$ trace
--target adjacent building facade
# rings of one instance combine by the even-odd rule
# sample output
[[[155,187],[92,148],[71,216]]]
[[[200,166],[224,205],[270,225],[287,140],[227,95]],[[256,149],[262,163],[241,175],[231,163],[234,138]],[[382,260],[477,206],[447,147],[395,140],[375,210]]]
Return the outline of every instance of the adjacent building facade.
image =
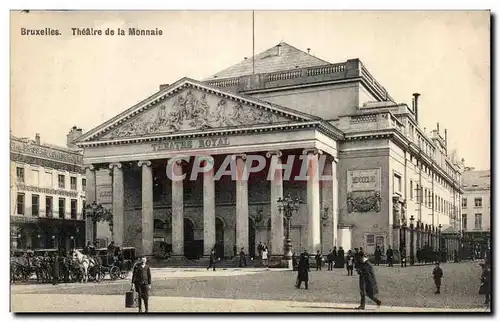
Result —
[[[395,102],[386,89],[378,83],[358,58],[332,64],[281,42],[252,59],[247,59],[203,81],[184,78],[170,85],[161,85],[158,92],[82,136],[77,143],[84,151],[87,182],[87,202],[97,201],[113,211],[113,233],[104,222],[87,231],[87,239],[114,239],[116,243],[136,247],[145,255],[151,255],[155,241],[162,241],[171,247],[174,255],[195,257],[208,254],[215,245],[220,253],[230,257],[234,246],[254,253],[259,242],[268,243],[271,255],[283,256],[287,225],[276,199],[290,194],[303,202],[290,220],[290,236],[294,251],[326,251],[337,245],[349,249],[362,246],[367,253],[374,253],[375,247],[414,250],[428,244],[438,248],[438,228],[460,230],[461,175],[463,166],[454,153],[448,151],[446,130],[425,131],[418,123],[418,94],[410,105]],[[232,167],[239,173],[247,171],[249,176],[218,175]],[[200,156],[205,157],[213,167],[200,173]],[[408,227],[418,227],[419,233],[411,243]],[[187,174],[184,180],[171,180],[173,171],[176,175]],[[460,247],[456,240],[446,245],[451,250]],[[265,160],[263,167],[256,170],[257,160]],[[283,171],[277,171],[273,164],[283,164]]]
[[[11,135],[10,142],[10,172],[11,210],[10,219],[11,229],[10,244],[12,249],[36,249],[82,247],[84,242],[85,229],[83,210],[85,203],[86,180],[84,175],[83,156],[71,142],[82,134],[81,130],[74,127],[68,135],[68,147],[64,148],[41,143],[39,133],[34,140],[27,138],[18,138]]]
[[[472,168],[467,168],[463,175],[463,179],[462,183],[464,191],[461,204],[462,212],[462,228],[465,234],[469,236],[474,242],[475,247],[480,251],[484,251],[490,244],[491,232],[490,234],[491,224],[491,175],[489,170],[483,171],[479,171]]]

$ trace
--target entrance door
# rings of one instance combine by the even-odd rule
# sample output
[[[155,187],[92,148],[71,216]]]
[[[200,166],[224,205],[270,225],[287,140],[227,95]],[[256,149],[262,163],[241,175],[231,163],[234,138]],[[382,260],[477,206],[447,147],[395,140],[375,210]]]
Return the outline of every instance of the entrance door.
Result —
[[[216,217],[215,225],[216,227],[216,256],[219,258],[224,258],[224,224],[222,220],[220,218]]]
[[[255,244],[256,228],[254,223],[252,219],[250,217],[248,220],[248,226],[249,232],[248,237],[249,235],[248,245],[249,249],[248,250],[250,257],[255,258]]]
[[[194,225],[190,219],[184,218],[184,256],[189,259],[196,259],[197,257],[196,251],[194,243]]]

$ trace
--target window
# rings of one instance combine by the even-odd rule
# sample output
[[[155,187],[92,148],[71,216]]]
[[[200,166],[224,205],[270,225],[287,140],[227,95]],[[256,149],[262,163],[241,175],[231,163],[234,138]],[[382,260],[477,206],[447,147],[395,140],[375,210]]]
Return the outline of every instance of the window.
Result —
[[[483,198],[479,197],[474,199],[475,207],[482,207],[482,199]]]
[[[462,207],[467,207],[467,198],[465,197],[463,198],[462,199]]]
[[[75,177],[70,177],[70,189],[73,190],[77,190],[77,178]]]
[[[462,228],[463,230],[467,230],[467,214],[462,214]]]
[[[82,203],[82,215],[84,221],[86,218],[85,210],[86,204],[85,200],[83,200]]]
[[[61,189],[65,189],[65,175],[63,175],[59,174],[58,177],[58,187]]]
[[[398,192],[396,193],[401,193],[401,176],[397,174],[394,174],[393,181],[393,193]]]
[[[17,196],[17,214],[20,215],[24,215],[25,203],[25,194],[23,193],[18,193]]]
[[[434,203],[435,207],[438,207],[438,196],[436,195],[434,195]]]
[[[34,169],[32,169],[31,172],[32,176],[32,180],[31,181],[33,186],[38,187],[39,187],[39,171]]]
[[[82,178],[82,190],[85,191],[86,189],[86,179],[84,178]]]
[[[370,234],[366,235],[366,245],[369,246],[373,246],[375,243],[375,236],[373,234]]]
[[[413,188],[414,190],[413,184],[413,180],[410,180],[410,199],[413,199],[414,197],[414,193]]]
[[[475,214],[475,223],[474,228],[477,229],[481,229],[482,227],[482,214]]]
[[[44,181],[45,183],[45,187],[51,188],[53,187],[53,183],[52,174],[51,172],[45,172],[45,176]]]
[[[416,198],[418,203],[421,203],[422,197],[422,193],[421,188],[419,184],[416,184]]]
[[[75,199],[71,199],[71,219],[76,219],[77,217],[77,200]]]
[[[59,218],[64,218],[65,216],[65,198],[59,198],[58,204]]]
[[[423,190],[423,201],[424,205],[427,205],[427,190],[425,187]]]
[[[382,254],[385,254],[384,240],[384,236],[376,236],[375,239],[375,246],[380,248]]]
[[[25,173],[24,168],[20,167],[17,167],[16,170],[16,177],[18,182],[20,182],[24,183],[25,181]]]
[[[37,217],[35,216],[39,216],[39,195],[32,194],[32,216]]]
[[[53,213],[53,198],[50,196],[46,196],[46,203],[45,208],[46,206],[45,212],[46,210],[46,216],[48,217],[52,217]]]

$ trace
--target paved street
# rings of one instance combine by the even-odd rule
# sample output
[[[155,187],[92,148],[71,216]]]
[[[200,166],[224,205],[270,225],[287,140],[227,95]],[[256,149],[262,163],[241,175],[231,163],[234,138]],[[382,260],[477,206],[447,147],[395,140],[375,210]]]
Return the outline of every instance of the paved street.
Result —
[[[259,269],[232,269],[213,272],[202,269],[162,269],[153,271],[152,311],[268,311],[330,311],[352,309],[359,302],[358,276],[348,277],[344,270],[310,272],[310,290],[294,289],[296,273],[288,270],[270,271]],[[391,268],[383,266],[375,267],[383,307],[376,311],[434,311],[439,310],[484,311],[484,297],[477,294],[479,284],[480,268],[477,262],[443,264],[444,277],[441,295],[435,295],[431,272],[434,266],[425,266],[401,268],[397,267]],[[34,310],[39,311],[124,311],[124,294],[130,287],[130,281],[119,281],[85,285],[79,284],[55,286],[49,285],[38,285],[34,287],[23,285],[13,285],[13,290],[12,307],[14,311]]]

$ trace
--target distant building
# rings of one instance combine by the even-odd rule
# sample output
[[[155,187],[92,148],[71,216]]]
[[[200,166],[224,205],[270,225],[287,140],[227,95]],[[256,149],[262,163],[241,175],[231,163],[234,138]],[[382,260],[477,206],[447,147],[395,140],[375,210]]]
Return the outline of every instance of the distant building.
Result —
[[[83,155],[74,144],[75,139],[82,134],[82,130],[73,126],[67,138],[68,143],[66,148],[41,143],[39,134],[35,135],[35,140],[10,136],[10,183],[11,194],[10,221],[11,229],[10,244],[12,249],[67,248],[75,246],[82,247],[85,241],[85,223],[82,210],[85,204],[86,181],[84,176]]]
[[[283,195],[299,196],[304,202],[292,216],[290,229],[293,251],[327,251],[335,246],[347,249],[362,247],[370,255],[378,245],[384,252],[389,246],[396,250],[431,246],[437,250],[440,224],[442,229],[460,231],[461,174],[463,166],[454,153],[448,151],[446,130],[435,129],[429,132],[419,124],[418,94],[414,94],[412,105],[396,102],[359,59],[330,63],[285,43],[281,43],[249,59],[245,59],[203,81],[183,78],[170,85],[161,85],[154,94],[83,135],[77,143],[83,149],[89,184],[87,197],[111,208],[113,213],[113,236],[106,223],[99,223],[96,230],[88,231],[87,239],[114,239],[117,244],[137,247],[142,254],[151,255],[155,241],[164,241],[175,255],[193,257],[208,255],[215,245],[220,256],[231,256],[234,245],[254,253],[259,242],[268,243],[271,257],[282,258],[287,226],[283,227],[283,215],[276,200]],[[252,173],[247,181],[224,176],[216,181],[211,173],[173,184],[167,175],[168,167],[180,154],[192,157],[178,166],[189,177],[193,170],[194,156],[207,155],[214,157],[215,172],[225,168],[224,161],[228,155],[243,167],[252,156],[267,159],[268,165],[256,173]],[[291,157],[295,159],[291,172],[293,177],[302,172],[300,155],[311,163],[326,160],[322,174],[331,175],[327,181],[303,181],[286,178],[268,180],[269,162],[273,160],[285,163]],[[457,234],[445,241],[448,252],[459,249],[458,238]],[[418,231],[412,245],[409,232],[412,216]]]
[[[490,170],[480,171],[470,168],[466,168],[462,178],[462,185],[464,192],[462,199],[462,228],[466,235],[473,239],[478,246],[483,247],[489,244],[491,224],[491,177]]]

